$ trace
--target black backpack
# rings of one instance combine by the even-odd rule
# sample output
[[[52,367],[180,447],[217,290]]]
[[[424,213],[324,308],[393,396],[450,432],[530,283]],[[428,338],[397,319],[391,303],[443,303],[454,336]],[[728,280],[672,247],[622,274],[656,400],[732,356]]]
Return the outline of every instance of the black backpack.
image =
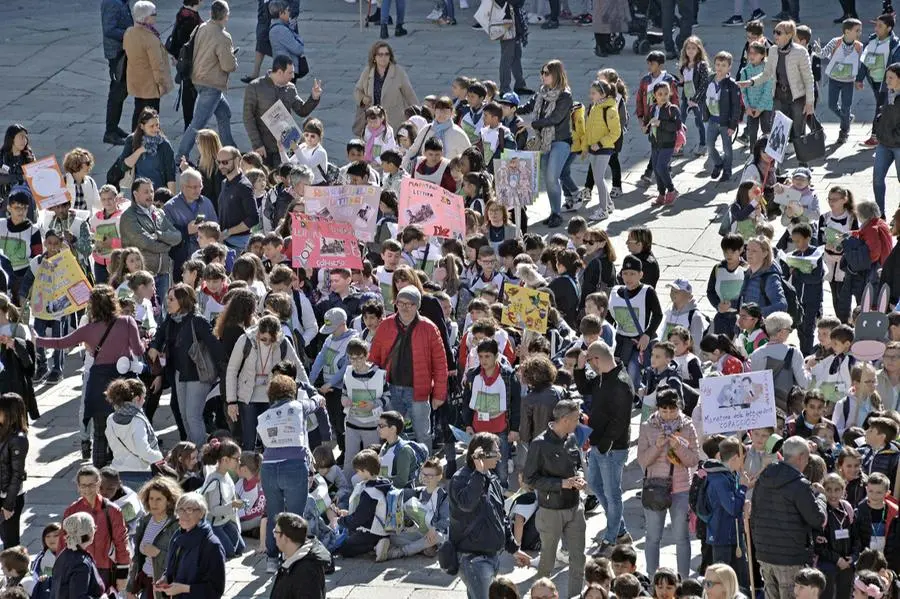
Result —
[[[193,66],[195,42],[196,34],[200,27],[198,26],[191,34],[187,42],[179,50],[175,68],[176,72],[175,78],[175,82],[179,84],[183,82],[191,79]]]
[[[694,474],[689,491],[689,506],[700,521],[704,523],[708,523],[712,515],[712,511],[708,501],[707,494],[708,481],[710,474],[704,471],[705,476],[701,476],[697,473]]]
[[[769,301],[766,291],[766,279],[770,276],[777,276],[780,278],[787,305],[786,311],[792,318],[794,328],[798,328],[803,320],[804,316],[804,310],[795,287],[786,279],[780,274],[776,272],[769,272],[761,277],[762,294],[766,301]]]

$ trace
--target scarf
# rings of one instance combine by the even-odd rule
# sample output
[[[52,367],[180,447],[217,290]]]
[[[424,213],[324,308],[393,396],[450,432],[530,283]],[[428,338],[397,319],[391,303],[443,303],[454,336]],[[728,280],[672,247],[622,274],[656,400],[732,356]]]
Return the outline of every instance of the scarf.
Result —
[[[367,131],[371,134],[365,143],[365,148],[364,159],[368,162],[373,162],[373,150],[376,140],[377,139],[385,134],[386,130],[386,127],[383,123],[382,126],[374,129],[367,126]]]
[[[500,375],[500,369],[499,364],[496,364],[494,370],[494,374],[491,376],[488,375],[483,367],[480,368],[480,374],[484,382],[487,386],[493,385],[494,383]]]
[[[444,145],[446,153],[446,147],[445,136],[447,131],[451,129],[453,124],[452,118],[444,123],[439,123],[435,120],[432,124],[432,130],[435,137],[441,141]]]
[[[412,382],[414,379],[410,373],[413,355],[412,346],[412,336],[415,328],[419,321],[418,314],[408,325],[404,325],[397,315],[395,324],[398,329],[394,344],[389,353],[388,360],[390,367],[389,380],[394,384],[398,379]]]
[[[160,32],[152,25],[145,23],[137,23],[137,25],[144,28],[152,33],[158,38],[160,38]]]
[[[153,136],[144,135],[142,143],[146,151],[145,153],[149,156],[155,156],[161,143],[163,139],[161,135]]]
[[[562,90],[558,88],[551,89],[542,85],[536,98],[533,114],[538,118],[542,117],[553,112],[556,103]],[[551,125],[540,129],[540,141],[539,150],[542,152],[548,152],[552,143],[555,138],[555,127]]]

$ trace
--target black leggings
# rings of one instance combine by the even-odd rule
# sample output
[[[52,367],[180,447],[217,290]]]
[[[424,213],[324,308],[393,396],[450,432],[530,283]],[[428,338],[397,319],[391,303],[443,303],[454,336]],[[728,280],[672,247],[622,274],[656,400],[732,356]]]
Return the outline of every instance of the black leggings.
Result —
[[[10,518],[4,518],[0,523],[0,541],[2,541],[4,547],[9,548],[20,544],[20,520],[24,505],[25,494],[19,494],[16,499],[13,514]]]

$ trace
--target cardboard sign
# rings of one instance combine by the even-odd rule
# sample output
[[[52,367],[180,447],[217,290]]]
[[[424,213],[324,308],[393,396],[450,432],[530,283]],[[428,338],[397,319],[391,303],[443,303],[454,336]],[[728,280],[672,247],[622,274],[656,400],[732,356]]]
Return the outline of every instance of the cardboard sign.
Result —
[[[546,332],[548,324],[548,316],[551,303],[549,293],[507,283],[503,287],[503,294],[507,301],[502,314],[501,324],[534,331],[542,334]]]
[[[65,182],[55,156],[49,156],[23,166],[23,171],[27,183],[39,208],[48,209],[54,206],[74,201],[66,187]]]
[[[462,238],[465,234],[464,200],[462,196],[450,192],[440,186],[423,180],[404,178],[400,186],[398,224],[402,227],[409,225],[419,225],[427,236],[446,238]]]
[[[362,269],[362,259],[358,242],[351,224],[325,221],[306,215],[297,215],[292,213],[292,234],[291,238],[292,254],[292,264],[294,268],[308,267],[319,268],[339,268]]]
[[[379,187],[367,185],[343,185],[339,186],[308,186],[304,192],[305,210],[308,215],[317,217],[321,220],[330,220],[350,224],[359,240],[365,242],[373,242],[375,238],[381,190]]]
[[[92,288],[88,280],[71,251],[64,250],[55,256],[43,259],[35,272],[35,280],[31,294],[31,306],[34,317],[46,320],[56,320],[82,309],[87,306]]]
[[[495,186],[498,200],[504,205],[510,208],[519,208],[531,205],[538,196],[539,191],[540,153],[529,151],[515,151],[505,150],[501,158],[494,160]]]
[[[764,427],[776,426],[776,414],[775,391],[771,369],[734,375],[706,377],[700,380],[700,399],[702,403],[703,429],[704,434],[726,433]]]
[[[775,163],[782,163],[784,160],[784,156],[793,123],[790,117],[779,111],[775,111],[774,119],[772,129],[764,152],[771,157]]]
[[[280,155],[282,162],[287,162],[295,155],[303,141],[303,136],[292,116],[281,100],[277,100],[262,116],[261,119],[277,141]]]

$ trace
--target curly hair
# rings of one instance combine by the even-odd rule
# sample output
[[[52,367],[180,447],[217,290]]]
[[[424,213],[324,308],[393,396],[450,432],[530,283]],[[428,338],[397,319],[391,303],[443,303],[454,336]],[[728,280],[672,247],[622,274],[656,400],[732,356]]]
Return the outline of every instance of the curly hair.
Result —
[[[94,287],[91,292],[89,302],[89,316],[90,322],[110,322],[120,314],[120,306],[115,292],[113,288],[107,285],[100,284]]]
[[[167,501],[166,513],[171,516],[174,512],[176,503],[183,493],[178,483],[169,477],[157,476],[146,483],[141,487],[138,493],[139,498],[145,510],[149,512],[149,496],[151,492],[156,491],[165,497]]]

